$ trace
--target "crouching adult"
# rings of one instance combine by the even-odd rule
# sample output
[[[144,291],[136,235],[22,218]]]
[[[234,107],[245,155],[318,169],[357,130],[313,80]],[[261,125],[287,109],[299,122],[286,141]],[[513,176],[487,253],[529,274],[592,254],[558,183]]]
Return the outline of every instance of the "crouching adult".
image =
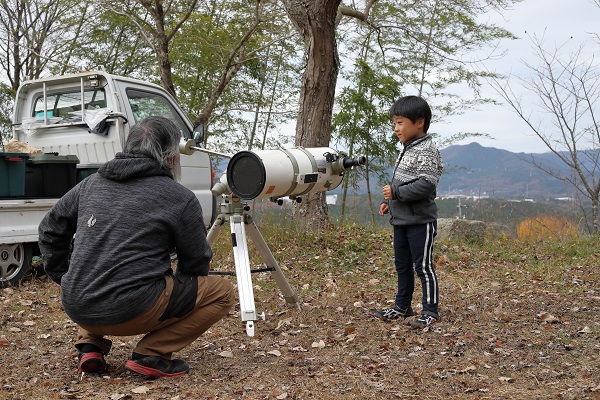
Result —
[[[144,334],[126,364],[128,369],[149,377],[178,377],[188,372],[189,366],[184,360],[173,359],[172,355],[190,344],[229,312],[234,302],[233,286],[226,278],[208,275],[212,252],[207,241],[201,206],[194,193],[177,182],[181,173],[179,146],[180,134],[174,123],[163,117],[148,117],[132,127],[122,152],[63,196],[44,218],[39,227],[39,242],[45,270],[50,278],[61,286],[61,298],[65,313],[81,328],[75,345],[79,355],[78,372],[106,372],[105,357],[110,351],[112,342],[104,336],[126,336]],[[174,251],[178,257],[175,272],[171,267],[171,255]]]

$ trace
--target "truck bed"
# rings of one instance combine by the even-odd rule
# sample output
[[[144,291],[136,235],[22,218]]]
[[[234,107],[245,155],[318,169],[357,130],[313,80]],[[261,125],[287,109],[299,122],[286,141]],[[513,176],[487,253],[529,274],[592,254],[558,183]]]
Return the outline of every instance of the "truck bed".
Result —
[[[38,225],[46,214],[58,200],[58,198],[44,198],[42,199],[0,199],[0,243],[12,244],[17,243],[38,242]]]

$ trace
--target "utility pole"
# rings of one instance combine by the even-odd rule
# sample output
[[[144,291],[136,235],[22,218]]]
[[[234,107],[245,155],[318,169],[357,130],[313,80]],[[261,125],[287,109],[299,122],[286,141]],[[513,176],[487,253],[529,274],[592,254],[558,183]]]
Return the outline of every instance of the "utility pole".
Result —
[[[458,214],[457,219],[465,219],[465,216],[462,215],[462,208],[465,208],[469,206],[465,205],[462,205],[461,201],[461,197],[459,197],[458,200],[458,207],[457,205],[458,210]]]

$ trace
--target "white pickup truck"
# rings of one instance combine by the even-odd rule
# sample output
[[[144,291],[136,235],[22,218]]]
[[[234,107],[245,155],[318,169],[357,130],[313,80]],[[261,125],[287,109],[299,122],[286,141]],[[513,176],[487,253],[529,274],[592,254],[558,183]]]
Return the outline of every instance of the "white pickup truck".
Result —
[[[194,132],[190,122],[175,100],[160,86],[138,80],[112,75],[102,71],[90,71],[76,74],[25,81],[17,91],[13,116],[13,138],[48,153],[61,156],[71,156],[76,160],[77,182],[92,173],[105,162],[112,159],[122,149],[131,126],[145,117],[155,115],[167,117],[178,125],[183,139],[196,139],[199,147],[202,137]],[[59,199],[55,196],[48,196],[38,191],[35,196],[24,194],[16,196],[0,197],[0,288],[17,284],[30,270],[32,257],[38,254],[38,225],[46,213]],[[191,155],[182,155],[182,184],[192,190],[200,201],[204,214],[204,222],[208,228],[216,216],[216,200],[210,191],[214,178],[209,154],[197,152]],[[142,203],[138,211],[141,216],[144,212]]]

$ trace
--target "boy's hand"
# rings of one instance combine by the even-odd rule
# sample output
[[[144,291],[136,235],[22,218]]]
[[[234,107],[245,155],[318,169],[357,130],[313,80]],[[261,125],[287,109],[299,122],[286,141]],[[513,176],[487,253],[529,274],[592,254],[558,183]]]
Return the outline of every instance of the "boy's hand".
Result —
[[[381,203],[380,206],[379,211],[379,215],[382,216],[388,213],[389,211],[388,204],[384,203]]]
[[[386,200],[392,200],[392,193],[391,186],[389,185],[387,185],[383,187],[383,192],[385,201]]]

